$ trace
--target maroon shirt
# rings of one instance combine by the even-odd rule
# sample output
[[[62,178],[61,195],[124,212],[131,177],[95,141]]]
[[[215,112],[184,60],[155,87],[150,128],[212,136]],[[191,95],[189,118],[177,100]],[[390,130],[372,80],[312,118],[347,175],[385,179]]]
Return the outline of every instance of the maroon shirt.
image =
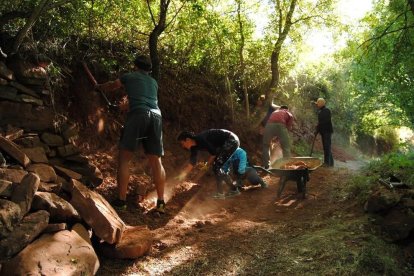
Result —
[[[293,115],[286,109],[278,109],[272,113],[268,121],[268,123],[280,123],[285,125],[289,131],[292,127],[293,121]]]

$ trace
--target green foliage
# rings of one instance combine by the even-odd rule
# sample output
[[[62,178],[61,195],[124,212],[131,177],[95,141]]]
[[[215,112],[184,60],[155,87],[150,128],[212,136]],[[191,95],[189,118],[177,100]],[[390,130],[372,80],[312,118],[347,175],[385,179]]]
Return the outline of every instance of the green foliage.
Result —
[[[368,168],[371,173],[380,175],[381,177],[385,178],[391,175],[393,175],[397,177],[410,186],[414,186],[414,176],[412,173],[414,170],[414,152],[410,152],[406,153],[392,153],[384,156],[380,159],[376,161],[371,162]]]
[[[355,199],[361,204],[365,202],[371,193],[379,184],[378,180],[381,178],[385,179],[391,176],[394,176],[398,178],[404,183],[414,188],[414,176],[411,171],[414,171],[414,152],[410,152],[405,154],[401,153],[393,153],[385,155],[380,159],[371,161],[366,167],[364,167],[361,174],[353,176],[345,185],[337,191],[340,198]]]
[[[397,133],[394,127],[387,126],[383,126],[376,130],[375,136],[379,153],[388,153],[393,151],[396,150],[399,144],[399,138]]]
[[[351,78],[353,88],[355,105],[359,107],[359,116],[365,129],[371,130],[383,125],[406,125],[411,127],[414,122],[414,100],[412,96],[414,92],[413,78],[414,72],[414,58],[412,54],[412,42],[414,38],[414,30],[412,26],[414,22],[414,15],[407,7],[407,0],[398,0],[394,1],[377,1],[374,12],[365,19],[365,23],[371,28],[361,36],[365,42],[357,48],[355,44],[349,48],[354,55],[354,61],[352,65]]]
[[[377,185],[377,181],[380,175],[374,174],[369,175],[365,174],[363,175],[358,175],[351,178],[344,186],[339,192],[341,197],[349,199],[354,199],[361,204],[365,203],[371,192]]]

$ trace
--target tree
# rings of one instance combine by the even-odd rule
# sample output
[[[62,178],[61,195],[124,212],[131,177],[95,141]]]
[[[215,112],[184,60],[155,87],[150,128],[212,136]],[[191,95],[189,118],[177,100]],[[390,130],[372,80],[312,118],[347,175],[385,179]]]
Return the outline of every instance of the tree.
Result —
[[[361,35],[365,41],[358,48],[352,43],[350,50],[357,57],[352,66],[351,80],[354,84],[356,102],[364,115],[365,122],[375,128],[385,124],[398,125],[406,125],[410,127],[414,125],[414,86],[414,58],[412,54],[412,42],[414,38],[414,15],[412,11],[412,1],[400,0],[390,2],[380,1],[376,4],[374,12],[364,19],[369,25],[370,29]]]
[[[245,71],[244,50],[245,44],[244,29],[242,17],[241,13],[242,5],[243,0],[238,0],[236,1],[237,7],[237,16],[239,27],[240,40],[239,44],[239,48],[240,70],[240,74],[242,87],[244,96],[245,106],[246,115],[249,119],[250,115],[249,101],[247,87],[245,76]]]
[[[153,66],[152,73],[153,77],[158,80],[160,76],[160,63],[158,49],[158,41],[160,36],[164,31],[174,20],[180,11],[183,7],[185,2],[177,9],[169,22],[167,21],[168,10],[172,0],[159,0],[159,4],[158,19],[155,18],[154,12],[151,7],[150,0],[146,0],[148,10],[151,16],[152,24],[153,22],[154,27],[149,36],[149,46],[150,54]]]
[[[329,18],[328,13],[331,9],[332,1],[326,0],[310,1],[302,0],[291,0],[289,1],[273,0],[275,12],[275,17],[272,22],[272,28],[276,37],[271,56],[271,79],[268,90],[266,92],[266,98],[269,100],[270,93],[278,88],[280,77],[280,58],[283,48],[284,43],[294,26],[298,27],[300,25],[309,25],[324,22],[328,23],[331,19]]]

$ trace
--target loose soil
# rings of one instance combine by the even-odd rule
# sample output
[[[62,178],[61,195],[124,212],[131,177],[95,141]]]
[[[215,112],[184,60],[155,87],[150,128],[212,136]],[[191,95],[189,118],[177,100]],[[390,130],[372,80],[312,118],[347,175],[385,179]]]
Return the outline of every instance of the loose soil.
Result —
[[[358,164],[354,162],[347,169],[347,158],[353,158],[339,149],[335,149],[336,155],[342,154],[339,167],[331,168],[320,167],[310,174],[310,180],[307,184],[307,199],[302,199],[298,196],[295,182],[289,181],[280,199],[276,196],[280,178],[274,176],[264,175],[265,181],[269,184],[269,188],[248,187],[238,196],[221,200],[210,197],[215,191],[215,183],[211,175],[206,175],[197,181],[176,182],[171,180],[167,181],[168,213],[163,215],[149,211],[155,200],[155,194],[150,193],[144,201],[137,205],[136,188],[131,187],[127,210],[118,212],[122,219],[129,225],[147,225],[156,236],[151,250],[147,255],[135,260],[118,260],[101,257],[101,266],[97,275],[243,275],[296,274],[308,273],[315,274],[338,273],[338,256],[334,256],[335,248],[312,250],[318,246],[316,238],[325,239],[336,238],[325,232],[325,227],[334,221],[347,221],[351,226],[357,218],[363,216],[360,206],[335,197],[335,190],[354,173]],[[108,198],[113,198],[115,187],[112,173],[108,173],[108,180],[98,190]],[[351,234],[337,242],[331,242],[335,246],[357,246],[358,242],[353,237],[352,231]],[[148,177],[144,175],[134,176],[134,181],[148,181]],[[115,166],[109,164],[108,171]]]

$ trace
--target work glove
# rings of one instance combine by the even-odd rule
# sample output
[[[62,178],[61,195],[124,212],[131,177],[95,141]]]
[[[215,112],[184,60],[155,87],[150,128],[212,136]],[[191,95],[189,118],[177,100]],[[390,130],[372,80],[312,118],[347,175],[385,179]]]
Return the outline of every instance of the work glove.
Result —
[[[209,168],[208,162],[206,162],[200,167],[200,171],[206,172]]]

